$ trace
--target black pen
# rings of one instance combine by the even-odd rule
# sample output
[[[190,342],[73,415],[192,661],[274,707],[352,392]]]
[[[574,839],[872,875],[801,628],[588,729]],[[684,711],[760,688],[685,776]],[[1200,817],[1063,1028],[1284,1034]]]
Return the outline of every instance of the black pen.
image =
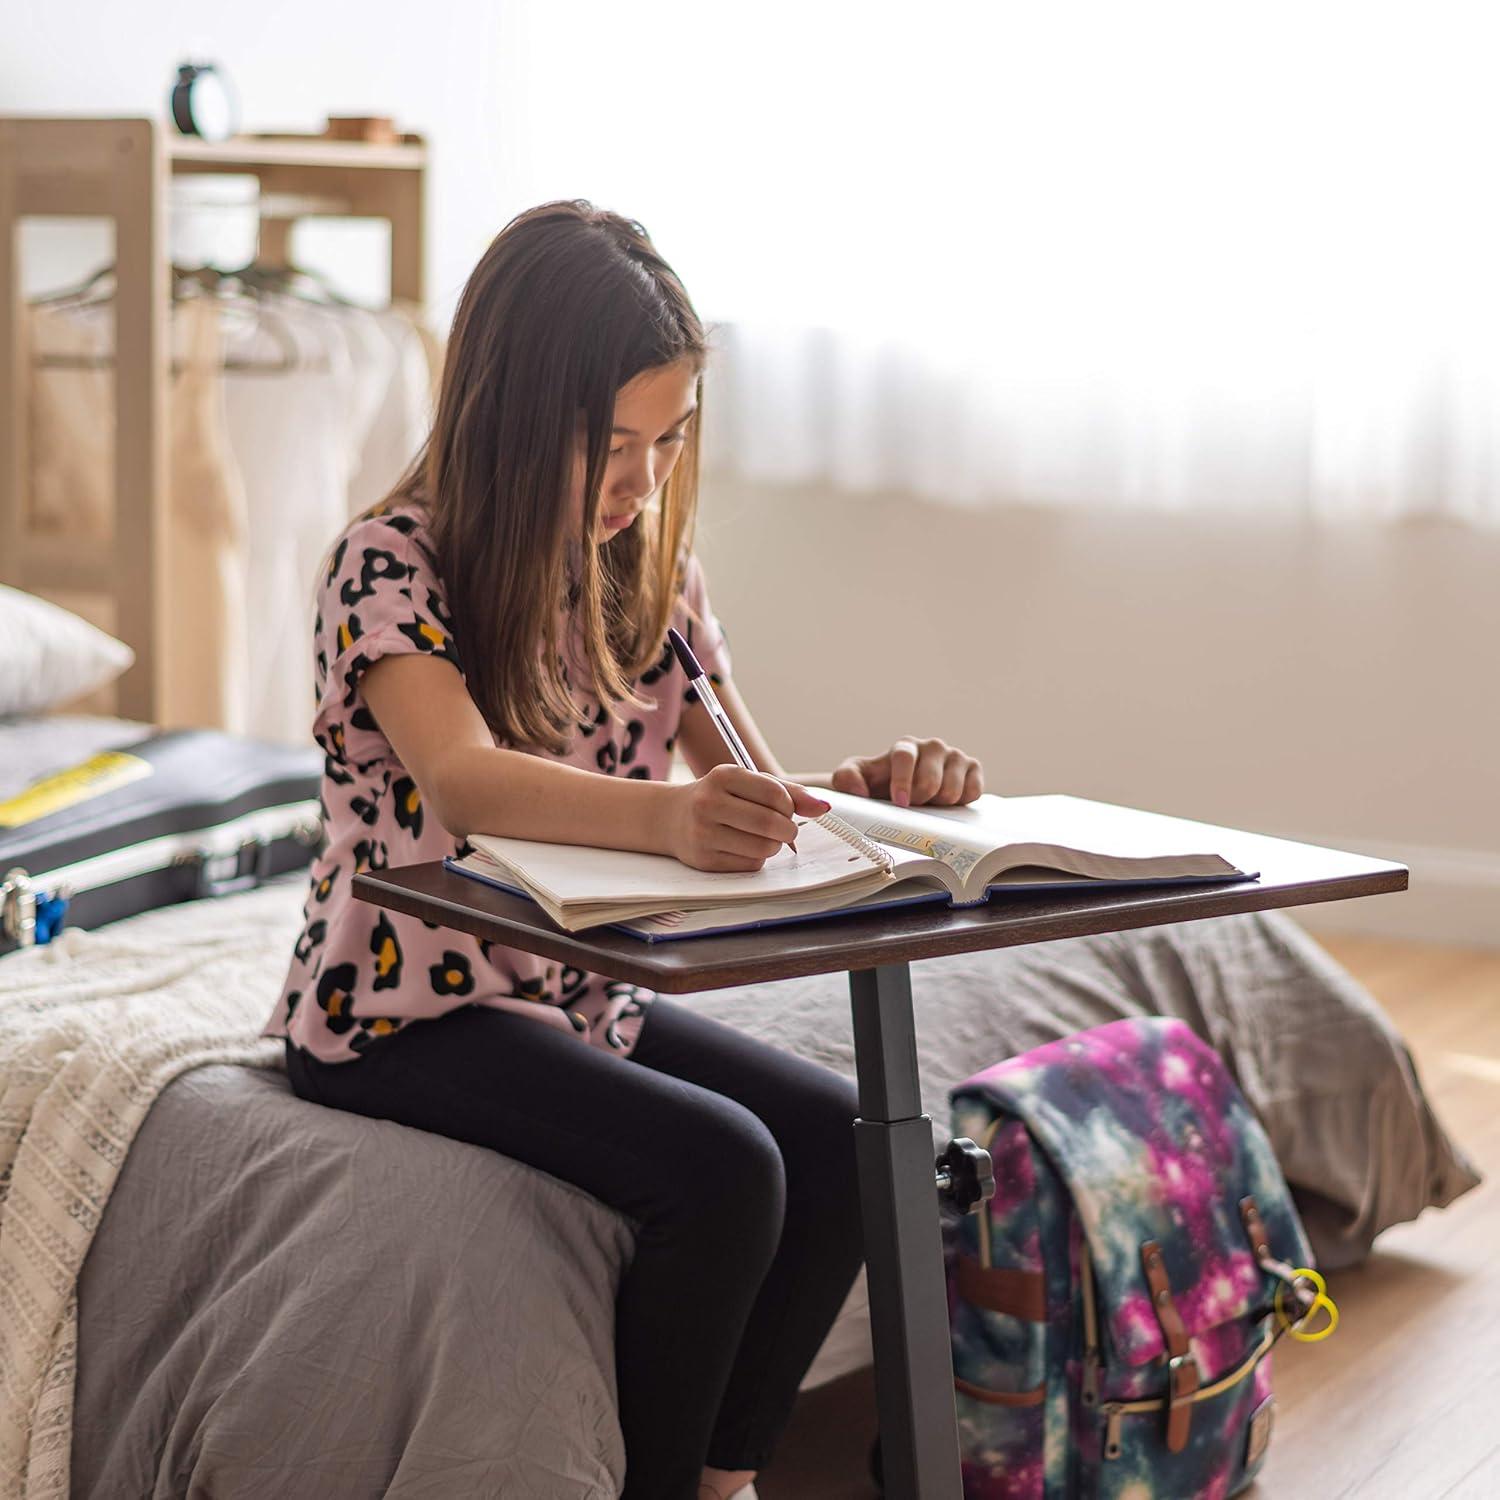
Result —
[[[667,635],[673,650],[691,685],[698,695],[735,761],[744,768],[752,772],[759,771],[719,701],[707,677],[687,642],[675,628],[669,628]]]
[[[708,678],[685,639],[673,628],[668,629],[668,638],[690,684],[697,693],[730,753],[737,763],[746,770],[758,773],[758,769],[716,696]],[[796,852],[795,837],[787,846]],[[796,827],[803,826],[794,819]]]

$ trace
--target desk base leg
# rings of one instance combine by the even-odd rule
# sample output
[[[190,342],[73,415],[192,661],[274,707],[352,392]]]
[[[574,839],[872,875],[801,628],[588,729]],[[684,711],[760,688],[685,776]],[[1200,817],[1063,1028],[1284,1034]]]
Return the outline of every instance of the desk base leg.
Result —
[[[881,1440],[881,1461],[886,1500],[961,1500],[956,1413],[931,1120],[921,1112],[908,966],[900,964],[850,974],[860,1105],[855,1133]]]

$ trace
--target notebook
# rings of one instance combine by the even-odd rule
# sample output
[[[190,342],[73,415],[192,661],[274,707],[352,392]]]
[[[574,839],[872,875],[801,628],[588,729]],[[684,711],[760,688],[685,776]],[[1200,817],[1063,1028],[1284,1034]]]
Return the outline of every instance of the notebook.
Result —
[[[755,872],[703,872],[661,855],[479,835],[471,836],[472,852],[444,863],[458,873],[534,899],[564,931],[608,925],[650,942],[801,921],[841,912],[929,902],[958,906],[982,904],[996,892],[1225,881],[1256,878],[1215,851],[1192,847],[1191,834],[1173,818],[1062,795],[1003,797],[988,794],[961,808],[915,808],[819,789],[819,795],[833,804],[831,813],[800,824],[796,852],[783,847]]]

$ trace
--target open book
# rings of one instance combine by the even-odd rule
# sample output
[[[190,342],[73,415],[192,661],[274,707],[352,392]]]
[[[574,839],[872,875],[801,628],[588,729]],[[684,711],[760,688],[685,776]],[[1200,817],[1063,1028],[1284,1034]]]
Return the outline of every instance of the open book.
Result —
[[[1192,883],[1254,878],[1218,853],[1192,848],[1191,833],[1171,818],[1062,795],[999,798],[988,793],[963,808],[905,808],[883,801],[820,790],[833,812],[800,825],[796,851],[782,848],[754,873],[703,872],[661,855],[477,835],[471,836],[472,853],[445,863],[460,873],[533,898],[565,931],[609,924],[651,941],[795,921],[836,912],[927,902],[963,906],[983,903],[996,889],[1030,890],[1146,883]]]

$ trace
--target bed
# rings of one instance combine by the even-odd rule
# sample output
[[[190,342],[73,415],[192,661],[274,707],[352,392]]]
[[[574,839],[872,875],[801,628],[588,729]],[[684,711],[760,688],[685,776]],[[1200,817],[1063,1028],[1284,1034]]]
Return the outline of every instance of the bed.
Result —
[[[281,1070],[280,1043],[258,1038],[299,926],[302,879],[288,876],[254,892],[164,909],[0,959],[0,1018],[69,1016],[78,1042],[55,1052],[59,1080],[100,1046],[128,1060],[168,1018],[195,1020],[228,1051],[180,1052],[172,1080],[144,1096],[76,1280],[76,1376],[50,1405],[59,1461],[6,1479],[3,1495],[70,1494],[81,1500],[151,1497],[513,1497],[604,1500],[618,1494],[625,1469],[613,1388],[613,1292],[633,1247],[633,1222],[566,1183],[480,1148],[298,1100]],[[1217,1046],[1267,1127],[1325,1269],[1357,1262],[1380,1230],[1466,1192],[1478,1176],[1432,1115],[1403,1044],[1371,997],[1283,913],[1263,913],[928,961],[912,968],[922,1093],[937,1150],[947,1139],[947,1089],[983,1065],[1057,1036],[1128,1014],[1177,1014]],[[672,998],[854,1077],[848,994],[841,974]],[[861,1277],[803,1383],[814,1387],[870,1362],[869,1328]],[[15,1121],[14,1056],[0,1054],[0,1123]],[[102,722],[83,751],[124,742],[141,727]],[[21,739],[0,726],[0,762],[14,779]]]

